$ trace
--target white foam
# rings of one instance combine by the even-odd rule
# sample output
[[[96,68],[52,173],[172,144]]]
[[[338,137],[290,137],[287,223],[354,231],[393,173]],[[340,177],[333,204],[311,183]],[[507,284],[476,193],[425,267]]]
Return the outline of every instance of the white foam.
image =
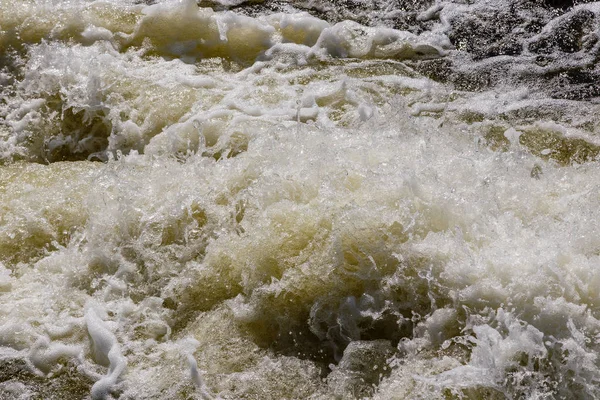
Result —
[[[422,35],[346,21],[334,25],[304,13],[247,17],[234,12],[215,12],[187,1],[167,1],[150,6],[104,3],[57,5],[56,30],[50,8],[19,4],[14,13],[0,13],[1,23],[20,35],[0,37],[0,45],[28,43],[15,63],[21,82],[3,73],[0,134],[1,159],[15,161],[0,166],[0,295],[7,306],[0,309],[0,351],[25,385],[0,383],[0,395],[44,396],[46,385],[60,389],[92,381],[91,397],[160,398],[328,398],[347,395],[383,399],[473,394],[482,397],[495,392],[514,397],[599,397],[596,346],[600,239],[595,222],[600,219],[598,161],[569,162],[570,144],[595,152],[594,104],[546,98],[530,90],[500,88],[477,94],[459,91],[420,76],[400,60],[444,56],[449,47],[443,24],[472,6],[440,3],[419,17],[442,22]],[[388,345],[367,385],[358,365],[373,356],[369,337],[399,344],[395,349]],[[561,107],[572,122],[510,118],[525,109],[543,110]],[[106,162],[49,162],[53,152],[75,155],[83,149]],[[529,148],[524,137],[538,134],[557,138]],[[342,361],[325,383],[321,364]],[[109,151],[89,145],[100,139]]]
[[[85,317],[87,329],[91,339],[93,357],[96,362],[109,368],[106,375],[99,380],[92,386],[91,393],[93,399],[106,399],[114,389],[125,369],[127,365],[127,360],[122,354],[116,338],[91,305],[86,312]]]
[[[197,389],[202,400],[207,400],[214,399],[214,397],[210,392],[207,387],[198,368],[197,362],[193,355],[194,352],[200,343],[194,339],[184,339],[179,342],[183,353],[186,359],[188,366],[190,370],[190,377]]]
[[[7,292],[11,290],[12,284],[11,271],[5,267],[1,262],[0,264],[0,292]]]
[[[67,345],[55,342],[51,343],[50,338],[46,337],[40,337],[30,350],[29,357],[34,366],[47,374],[60,358],[67,360],[81,357],[83,348],[81,346]]]

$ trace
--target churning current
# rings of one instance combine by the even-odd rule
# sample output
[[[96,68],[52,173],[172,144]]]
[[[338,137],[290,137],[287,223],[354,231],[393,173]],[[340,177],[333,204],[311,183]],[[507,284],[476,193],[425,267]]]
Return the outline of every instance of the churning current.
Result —
[[[551,0],[404,0],[244,1],[0,0],[0,398],[9,400],[284,399],[600,399],[600,3]]]

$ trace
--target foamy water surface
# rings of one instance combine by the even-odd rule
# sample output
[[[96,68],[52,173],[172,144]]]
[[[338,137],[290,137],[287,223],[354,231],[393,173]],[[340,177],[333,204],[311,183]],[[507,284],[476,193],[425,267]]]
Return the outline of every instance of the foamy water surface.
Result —
[[[600,398],[600,196],[598,70],[600,8],[596,3],[559,5],[499,1],[453,2],[269,2],[172,0],[148,4],[107,1],[0,0],[0,398],[11,399],[588,399]]]

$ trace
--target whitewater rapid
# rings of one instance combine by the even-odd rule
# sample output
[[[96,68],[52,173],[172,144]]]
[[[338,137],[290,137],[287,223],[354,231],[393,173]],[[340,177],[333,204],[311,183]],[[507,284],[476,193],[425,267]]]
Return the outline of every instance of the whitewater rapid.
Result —
[[[598,70],[600,6],[596,3],[566,5],[501,1],[403,3],[378,1],[270,2],[169,0],[145,4],[109,1],[0,0],[0,399],[50,399],[592,399],[600,397],[600,196]]]

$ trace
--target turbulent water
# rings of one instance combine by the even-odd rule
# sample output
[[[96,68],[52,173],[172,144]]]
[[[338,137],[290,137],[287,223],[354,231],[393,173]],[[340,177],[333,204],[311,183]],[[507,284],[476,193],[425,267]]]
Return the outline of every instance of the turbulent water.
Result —
[[[318,1],[170,0],[142,3],[117,0],[0,0],[0,399],[597,399],[600,389],[600,3],[521,0],[334,0]]]

